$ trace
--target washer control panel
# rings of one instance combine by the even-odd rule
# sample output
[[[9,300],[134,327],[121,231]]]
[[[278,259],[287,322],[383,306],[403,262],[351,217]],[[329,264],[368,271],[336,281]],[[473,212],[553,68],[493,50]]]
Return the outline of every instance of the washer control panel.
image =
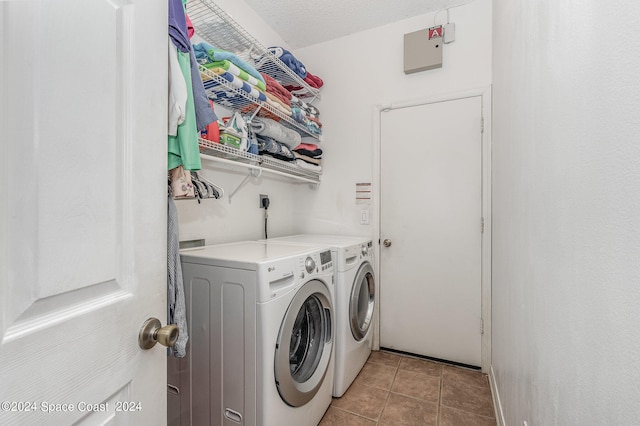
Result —
[[[327,250],[315,253],[314,253],[304,257],[300,258],[300,264],[302,272],[300,273],[300,277],[304,278],[305,274],[311,274],[324,272],[333,268],[333,262],[332,255],[330,250]]]
[[[320,253],[321,268],[322,272],[333,267],[332,257],[331,250],[327,250]]]

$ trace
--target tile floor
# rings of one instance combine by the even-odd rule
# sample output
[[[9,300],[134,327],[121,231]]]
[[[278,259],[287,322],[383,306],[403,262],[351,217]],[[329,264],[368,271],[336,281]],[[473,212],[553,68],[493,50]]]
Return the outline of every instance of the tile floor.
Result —
[[[335,398],[321,421],[320,426],[363,426],[372,425],[399,426],[403,425],[464,426],[495,426],[496,422],[488,379],[486,375],[476,371],[383,351],[374,351],[361,372],[347,391],[341,398]]]

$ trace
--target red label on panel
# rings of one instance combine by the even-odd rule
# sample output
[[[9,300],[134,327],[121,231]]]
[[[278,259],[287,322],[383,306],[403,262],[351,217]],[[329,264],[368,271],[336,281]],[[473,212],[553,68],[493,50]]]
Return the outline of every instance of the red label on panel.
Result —
[[[428,35],[430,40],[434,38],[441,38],[443,34],[443,28],[442,26],[439,26],[430,28],[429,29]]]

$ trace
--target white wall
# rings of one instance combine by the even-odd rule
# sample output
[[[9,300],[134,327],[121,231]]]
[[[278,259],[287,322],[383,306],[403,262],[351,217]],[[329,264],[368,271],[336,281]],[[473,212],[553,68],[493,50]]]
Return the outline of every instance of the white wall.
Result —
[[[225,191],[224,199],[217,200],[205,200],[199,205],[195,200],[177,201],[180,224],[180,241],[205,238],[207,244],[221,243],[244,240],[253,240],[264,238],[264,211],[259,208],[259,194],[268,194],[271,202],[269,209],[269,237],[293,233],[295,189],[299,184],[264,173],[258,180],[251,179],[232,199],[229,204],[228,196],[242,181],[249,171],[244,168],[224,165],[220,163],[203,160],[201,173],[210,180],[222,187]],[[284,45],[282,40],[243,0],[216,0],[216,3],[265,46]]]
[[[635,30],[640,3],[624,1],[561,2],[546,0],[528,3],[494,0],[493,85],[493,366],[506,424],[521,426],[526,419],[529,425],[628,425],[640,423],[640,177],[640,55],[640,38]]]
[[[312,229],[317,232],[357,235],[372,235],[373,225],[359,225],[360,207],[355,204],[355,183],[373,181],[373,105],[430,97],[435,94],[457,92],[472,88],[489,87],[491,80],[491,0],[477,0],[467,5],[451,9],[450,20],[456,24],[456,41],[443,47],[443,68],[407,75],[403,71],[403,34],[434,26],[434,14],[426,14],[306,48],[298,51],[309,71],[321,77],[326,82],[321,91],[322,100],[316,104],[320,110],[320,119],[323,123],[324,141],[319,146],[324,150],[322,183],[316,191],[297,189],[296,195],[305,202],[295,204],[296,220],[295,226],[297,233]],[[397,140],[398,149],[406,150],[410,156],[412,140]],[[441,25],[446,18],[446,13],[440,13],[436,22]],[[416,122],[416,132],[425,132]],[[377,219],[372,210],[371,223]],[[409,184],[406,191],[416,191]]]

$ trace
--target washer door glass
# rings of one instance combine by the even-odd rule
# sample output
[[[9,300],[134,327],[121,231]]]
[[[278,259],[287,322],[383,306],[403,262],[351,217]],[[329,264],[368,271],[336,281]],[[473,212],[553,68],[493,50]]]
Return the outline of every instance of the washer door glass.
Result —
[[[302,383],[308,380],[316,370],[322,354],[324,338],[323,310],[322,305],[317,296],[313,295],[308,297],[300,309],[293,325],[289,348],[289,363],[291,374],[296,382]]]
[[[295,295],[286,312],[277,341],[275,359],[275,371],[276,385],[283,400],[288,404],[295,407],[303,405],[313,398],[322,384],[329,365],[332,347],[332,310],[330,293],[326,285],[318,280],[313,280],[304,284]]]
[[[352,334],[356,341],[361,341],[367,334],[372,322],[375,303],[375,283],[372,266],[368,262],[362,264],[357,273],[350,296],[349,309],[350,326]]]

